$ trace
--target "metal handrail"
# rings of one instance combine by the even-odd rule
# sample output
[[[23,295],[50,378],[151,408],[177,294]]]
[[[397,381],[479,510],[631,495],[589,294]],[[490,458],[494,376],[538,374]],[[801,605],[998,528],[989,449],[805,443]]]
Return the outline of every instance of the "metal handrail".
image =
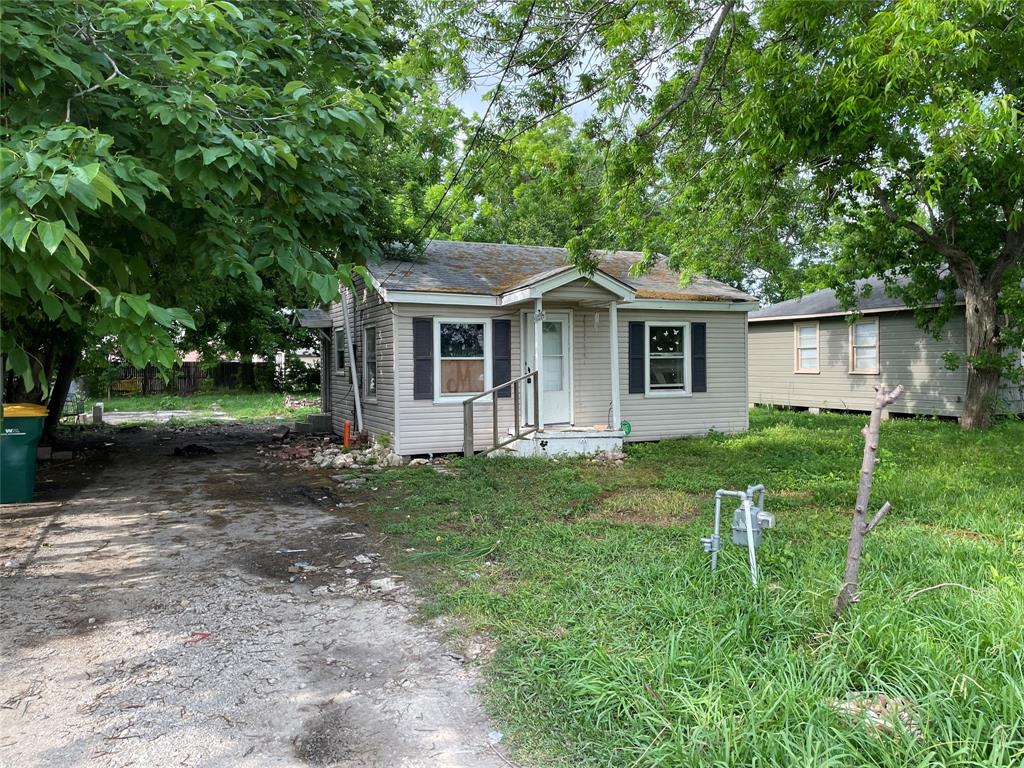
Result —
[[[464,433],[464,456],[472,456],[476,453],[474,443],[474,417],[473,404],[479,399],[491,395],[492,414],[493,444],[482,452],[486,453],[505,446],[539,430],[535,424],[532,428],[520,430],[521,385],[524,380],[532,387],[534,422],[539,412],[540,391],[538,371],[531,371],[501,384],[494,386],[463,401]],[[513,392],[513,423],[512,436],[503,441],[499,439],[498,412],[498,398],[494,396],[497,391],[511,387]]]

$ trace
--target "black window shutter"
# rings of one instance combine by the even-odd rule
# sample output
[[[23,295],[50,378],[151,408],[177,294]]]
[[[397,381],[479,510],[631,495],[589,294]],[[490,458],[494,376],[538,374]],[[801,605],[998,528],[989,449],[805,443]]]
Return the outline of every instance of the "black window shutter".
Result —
[[[418,317],[413,319],[414,394],[414,400],[432,400],[434,395],[433,372],[434,368],[433,331],[433,319],[429,317]]]
[[[706,323],[691,323],[691,349],[692,363],[691,374],[692,380],[691,384],[693,392],[707,392],[706,342]]]
[[[628,393],[644,393],[645,389],[644,352],[645,354],[644,344],[645,322],[628,322],[628,355],[629,359],[628,388]]]
[[[492,323],[492,385],[496,386],[510,380],[512,368],[511,353],[511,319],[494,319]],[[506,398],[512,397],[511,387],[506,387],[496,392],[497,397]]]

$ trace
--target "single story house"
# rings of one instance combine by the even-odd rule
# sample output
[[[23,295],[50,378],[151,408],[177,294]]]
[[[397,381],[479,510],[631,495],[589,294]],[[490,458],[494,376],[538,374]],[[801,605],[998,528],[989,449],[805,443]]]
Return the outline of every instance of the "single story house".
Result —
[[[907,392],[887,410],[893,413],[957,417],[962,414],[967,376],[965,365],[951,371],[945,364],[945,353],[966,354],[965,320],[962,297],[938,337],[919,327],[904,301],[888,293],[881,278],[858,281],[858,290],[869,284],[871,291],[851,309],[843,307],[833,290],[823,290],[757,310],[749,314],[749,386],[751,403],[814,409],[869,411],[873,406],[876,384],[903,385]],[[1012,413],[1024,413],[1024,398],[1020,386],[1007,381],[1001,388],[999,411]]]
[[[629,272],[642,255],[634,252],[599,252],[597,271],[585,275],[569,263],[567,250],[559,248],[430,240],[415,261],[383,261],[368,266],[370,285],[359,283],[331,306],[330,409],[334,431],[340,432],[346,420],[378,437],[388,433],[395,452],[404,456],[487,451],[499,445],[523,454],[584,453],[618,447],[624,442],[746,430],[748,425],[746,360],[747,312],[757,305],[749,294],[715,280],[696,278],[683,287],[677,274],[660,264],[640,277]]]

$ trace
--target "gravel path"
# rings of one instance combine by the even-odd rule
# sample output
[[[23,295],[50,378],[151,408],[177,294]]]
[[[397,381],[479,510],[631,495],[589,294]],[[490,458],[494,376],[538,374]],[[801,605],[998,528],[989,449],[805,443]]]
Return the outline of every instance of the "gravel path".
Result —
[[[374,550],[380,536],[341,513],[359,500],[336,497],[330,480],[301,475],[259,459],[255,449],[270,437],[249,428],[227,426],[174,433],[144,431],[118,437],[97,470],[74,492],[62,491],[59,473],[43,484],[41,496],[64,502],[40,505],[3,519],[3,664],[0,673],[0,764],[15,766],[353,766],[503,768],[509,764],[490,743],[493,729],[474,694],[477,670],[446,645],[442,626],[415,622],[415,597],[409,589],[373,589],[370,582],[391,575]],[[218,451],[212,456],[174,457],[172,448],[197,441]],[[315,569],[293,573],[296,562],[307,562]],[[278,555],[279,548],[309,551]]]

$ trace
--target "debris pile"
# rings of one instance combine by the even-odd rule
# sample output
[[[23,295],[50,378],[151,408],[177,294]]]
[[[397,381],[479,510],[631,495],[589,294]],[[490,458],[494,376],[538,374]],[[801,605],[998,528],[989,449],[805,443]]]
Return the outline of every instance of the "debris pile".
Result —
[[[333,469],[378,470],[386,468],[432,466],[441,473],[447,462],[444,458],[415,458],[411,460],[398,454],[385,442],[376,442],[368,447],[346,449],[339,444],[336,437],[327,437],[289,434],[286,430],[279,434],[275,434],[273,443],[257,450],[258,455],[289,461],[301,461],[305,469]]]
[[[624,452],[618,449],[610,449],[596,455],[591,461],[595,463],[613,463],[620,466],[623,464],[626,457]]]
[[[317,398],[304,398],[296,397],[286,393],[284,400],[284,407],[288,409],[295,410],[305,408],[320,407],[320,400]]]
[[[902,730],[915,738],[921,738],[923,734],[908,700],[901,697],[890,697],[883,694],[850,693],[844,700],[834,699],[831,704],[833,709],[844,714],[855,724],[867,727],[876,735],[885,734],[891,736],[897,735]]]

